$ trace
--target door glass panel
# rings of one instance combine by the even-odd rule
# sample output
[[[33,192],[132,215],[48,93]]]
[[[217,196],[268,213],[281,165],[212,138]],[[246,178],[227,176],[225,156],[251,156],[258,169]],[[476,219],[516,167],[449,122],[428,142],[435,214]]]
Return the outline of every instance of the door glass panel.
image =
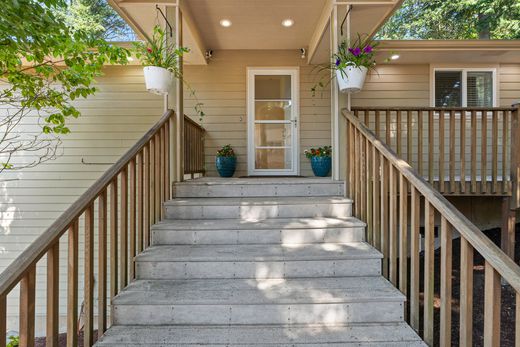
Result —
[[[291,75],[255,75],[255,99],[259,100],[291,100]]]
[[[255,151],[255,169],[281,169],[288,170],[292,169],[292,148],[265,148],[259,149],[258,147]]]
[[[255,120],[290,120],[292,110],[291,101],[255,101]]]
[[[255,126],[255,144],[257,147],[282,146],[291,146],[291,125],[284,123],[266,123],[260,124],[256,123]]]

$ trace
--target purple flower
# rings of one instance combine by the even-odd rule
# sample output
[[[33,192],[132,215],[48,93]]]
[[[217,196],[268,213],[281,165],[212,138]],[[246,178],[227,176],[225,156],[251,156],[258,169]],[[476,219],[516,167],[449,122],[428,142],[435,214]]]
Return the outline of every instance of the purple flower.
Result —
[[[357,57],[358,56],[361,54],[361,49],[358,47],[354,48],[350,48],[348,49],[350,53],[351,53],[355,56]]]
[[[368,45],[362,50],[366,53],[371,53],[373,51],[373,47],[369,45]]]
[[[339,58],[337,59],[336,60],[335,65],[338,66],[339,66],[341,62]]]

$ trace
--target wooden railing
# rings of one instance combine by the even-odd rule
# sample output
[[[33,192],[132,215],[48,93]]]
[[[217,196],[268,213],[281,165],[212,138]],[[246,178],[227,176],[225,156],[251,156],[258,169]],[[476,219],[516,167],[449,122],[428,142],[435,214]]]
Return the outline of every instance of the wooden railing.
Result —
[[[498,195],[507,196],[511,194],[511,182],[509,174],[509,166],[510,150],[518,150],[511,146],[510,130],[513,118],[518,116],[518,108],[364,108],[359,107],[351,109],[371,130],[396,152],[398,156],[410,163],[419,173],[424,178],[445,195]]]
[[[184,116],[184,174],[189,174],[193,178],[195,174],[205,174],[205,156],[204,147],[205,129],[187,116]]]
[[[430,346],[452,346],[452,302],[459,302],[459,346],[473,346],[474,308],[477,297],[483,296],[484,306],[483,329],[485,346],[500,346],[501,279],[508,283],[516,294],[516,319],[514,314],[508,316],[516,330],[517,346],[520,339],[520,267],[510,258],[435,189],[415,170],[387,145],[383,142],[354,114],[344,111],[347,130],[347,152],[346,156],[348,188],[347,194],[354,200],[355,215],[367,223],[367,240],[383,253],[383,273],[407,298],[406,319]],[[474,251],[484,259],[485,286],[474,292]],[[440,283],[435,281],[435,233],[436,222],[439,227],[440,243]],[[453,269],[453,257],[452,239],[456,232],[460,235],[460,269]],[[452,275],[460,270],[460,297],[454,298],[452,292]],[[420,262],[421,234],[424,234],[424,261]],[[439,326],[434,325],[434,310],[437,306],[440,312]],[[440,284],[440,303],[434,292],[436,284]],[[421,278],[423,279],[422,292],[420,296]],[[422,320],[419,314],[422,305]]]
[[[67,346],[78,346],[78,300],[83,299],[83,332],[84,346],[92,346],[94,339],[94,281],[97,281],[97,322],[98,336],[106,331],[109,324],[107,320],[108,297],[112,298],[135,277],[134,257],[150,245],[150,226],[163,218],[162,203],[170,198],[170,150],[170,126],[174,111],[168,111],[138,142],[109,169],[71,206],[0,274],[0,347],[6,346],[7,295],[20,283],[19,314],[20,347],[34,346],[35,334],[35,288],[38,262],[46,255],[47,262],[46,335],[46,347],[58,346],[59,320],[59,309],[60,241],[63,236],[67,238],[67,336]],[[78,257],[81,250],[84,255],[84,279],[83,298],[79,298],[78,275]],[[80,234],[85,238],[80,248]],[[99,243],[95,254],[95,238]],[[97,270],[95,266],[95,257],[97,257]]]

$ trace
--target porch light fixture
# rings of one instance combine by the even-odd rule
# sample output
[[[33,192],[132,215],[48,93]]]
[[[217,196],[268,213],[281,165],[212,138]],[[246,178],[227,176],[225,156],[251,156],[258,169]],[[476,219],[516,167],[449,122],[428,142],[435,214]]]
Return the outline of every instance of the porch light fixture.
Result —
[[[394,54],[391,56],[391,60],[396,60],[400,58],[400,55],[398,54]]]
[[[294,25],[294,20],[290,19],[286,19],[282,21],[282,25],[285,27],[290,27]]]
[[[221,21],[220,19],[220,24],[222,27],[226,27],[226,28],[231,26],[232,24],[232,22],[228,19],[222,19]]]

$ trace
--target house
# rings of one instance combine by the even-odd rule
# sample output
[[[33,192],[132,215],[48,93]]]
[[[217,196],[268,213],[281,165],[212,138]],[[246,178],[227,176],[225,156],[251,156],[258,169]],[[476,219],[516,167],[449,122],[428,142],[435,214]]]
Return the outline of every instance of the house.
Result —
[[[71,125],[73,132],[64,139],[62,157],[24,172],[7,172],[2,183],[0,262],[0,347],[7,329],[20,332],[22,346],[33,346],[34,336],[47,336],[47,344],[56,346],[58,333],[67,332],[68,346],[76,346],[80,328],[86,345],[93,345],[95,328],[107,333],[98,345],[262,345],[334,344],[399,345],[451,345],[452,307],[456,302],[461,345],[472,345],[473,327],[482,325],[484,345],[493,346],[500,344],[500,281],[508,282],[517,297],[520,289],[520,269],[510,257],[518,198],[518,106],[511,107],[520,100],[520,42],[511,41],[382,41],[378,60],[398,54],[369,75],[360,94],[340,94],[335,81],[314,96],[311,89],[318,78],[315,66],[328,62],[340,40],[357,32],[374,35],[402,3],[396,0],[339,2],[330,0],[176,0],[110,0],[111,4],[142,38],[149,34],[156,23],[171,31],[171,40],[190,48],[183,65],[185,81],[197,92],[194,96],[179,82],[166,97],[146,93],[140,65],[106,67],[98,95],[78,103],[83,115]],[[333,147],[331,179],[315,179],[303,149],[327,144]],[[214,152],[230,143],[239,157],[234,180],[215,179]],[[452,237],[460,236],[460,298],[452,297]],[[484,258],[485,286],[481,292],[473,291],[473,250]],[[480,230],[501,225],[503,219],[503,253]],[[483,323],[473,315],[473,297],[484,303]],[[202,101],[206,115],[201,125],[192,107]],[[435,293],[435,271],[440,272],[439,294]],[[513,319],[502,323],[507,329],[516,325]],[[188,175],[208,176],[184,182]],[[440,334],[433,332],[438,320]],[[442,252],[435,255],[435,242]],[[433,264],[440,258],[439,271]]]

